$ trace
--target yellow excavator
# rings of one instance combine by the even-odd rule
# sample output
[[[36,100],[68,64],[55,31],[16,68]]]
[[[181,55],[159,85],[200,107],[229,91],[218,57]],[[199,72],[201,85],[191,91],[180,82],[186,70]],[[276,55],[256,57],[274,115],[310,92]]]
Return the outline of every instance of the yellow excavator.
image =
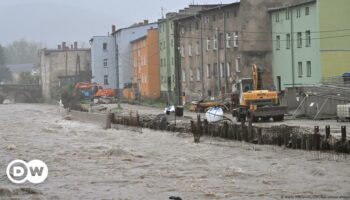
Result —
[[[239,103],[238,107],[234,108],[232,114],[237,120],[237,122],[245,123],[246,119],[256,122],[260,119],[263,121],[268,121],[271,117],[275,121],[283,121],[285,115],[287,111],[287,107],[279,105],[278,93],[276,91],[264,90],[258,90],[258,73],[256,65],[253,65],[252,70],[252,78],[246,78],[240,79],[236,86],[238,90],[239,94]]]

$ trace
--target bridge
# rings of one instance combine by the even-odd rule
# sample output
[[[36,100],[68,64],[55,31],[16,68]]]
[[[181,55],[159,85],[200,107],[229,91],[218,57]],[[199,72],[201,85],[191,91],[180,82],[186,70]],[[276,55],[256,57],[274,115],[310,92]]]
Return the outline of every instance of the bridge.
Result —
[[[39,102],[41,100],[42,96],[42,92],[41,85],[29,85],[9,84],[0,84],[0,104],[2,104],[5,99],[12,99],[16,102],[29,103]]]

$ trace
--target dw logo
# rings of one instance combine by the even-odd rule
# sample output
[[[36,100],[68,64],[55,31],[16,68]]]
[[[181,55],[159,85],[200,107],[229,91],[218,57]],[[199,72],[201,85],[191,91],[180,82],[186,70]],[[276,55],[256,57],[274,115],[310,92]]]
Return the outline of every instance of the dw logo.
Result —
[[[30,182],[34,184],[42,183],[47,177],[48,175],[48,168],[46,164],[43,161],[39,160],[33,160],[29,162],[28,163],[22,160],[15,160],[8,164],[6,171],[7,175],[7,176],[10,181],[14,183],[19,184],[23,183],[28,180]]]

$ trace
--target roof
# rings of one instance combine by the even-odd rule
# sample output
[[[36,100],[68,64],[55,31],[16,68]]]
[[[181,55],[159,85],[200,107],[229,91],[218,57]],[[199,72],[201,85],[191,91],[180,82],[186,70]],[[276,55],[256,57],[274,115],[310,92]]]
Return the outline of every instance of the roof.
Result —
[[[34,64],[9,64],[11,65],[6,65],[6,67],[10,69],[13,72],[24,72],[31,71],[31,70],[36,68],[36,65]]]
[[[215,10],[219,10],[224,8],[236,5],[239,5],[240,3],[240,1],[239,0],[233,3],[227,4],[218,4],[212,5],[213,7],[206,9],[205,9],[198,11],[198,13],[190,15],[188,15],[181,17],[175,20],[184,20],[192,18],[200,14],[213,11]]]
[[[268,8],[268,12],[272,12],[285,9],[287,8],[296,7],[302,5],[312,3],[317,1],[315,0],[296,0],[292,3],[287,3],[281,4],[281,6],[276,7]]]
[[[147,37],[147,35],[144,35],[144,36],[137,38],[129,42],[132,43],[148,38]]]
[[[112,35],[116,34],[116,33],[121,31],[124,30],[134,28],[145,26],[152,25],[154,25],[152,24],[156,25],[159,23],[157,22],[154,22],[145,24],[144,23],[140,24],[135,24],[128,27],[122,28],[119,29],[112,33],[110,34]]]
[[[68,49],[63,50],[65,49],[49,49],[43,48],[45,49],[40,50],[46,54],[48,54],[54,52],[66,52],[81,51],[90,51],[90,48],[85,48],[71,49],[72,48]]]

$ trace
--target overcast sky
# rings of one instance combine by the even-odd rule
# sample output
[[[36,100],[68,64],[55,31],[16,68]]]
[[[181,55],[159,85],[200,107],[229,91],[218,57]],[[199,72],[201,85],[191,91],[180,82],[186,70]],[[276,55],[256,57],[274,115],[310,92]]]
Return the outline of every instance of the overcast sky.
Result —
[[[85,47],[89,47],[88,42],[92,35],[105,35],[111,31],[111,25],[115,24],[119,29],[148,18],[151,23],[161,17],[161,8],[165,8],[163,13],[177,11],[194,2],[194,4],[206,4],[231,3],[237,0],[139,0],[0,0],[0,44],[7,45],[15,40],[23,38],[32,41],[40,42],[47,47],[54,47],[63,41],[71,42],[78,41],[80,45],[85,43]]]

